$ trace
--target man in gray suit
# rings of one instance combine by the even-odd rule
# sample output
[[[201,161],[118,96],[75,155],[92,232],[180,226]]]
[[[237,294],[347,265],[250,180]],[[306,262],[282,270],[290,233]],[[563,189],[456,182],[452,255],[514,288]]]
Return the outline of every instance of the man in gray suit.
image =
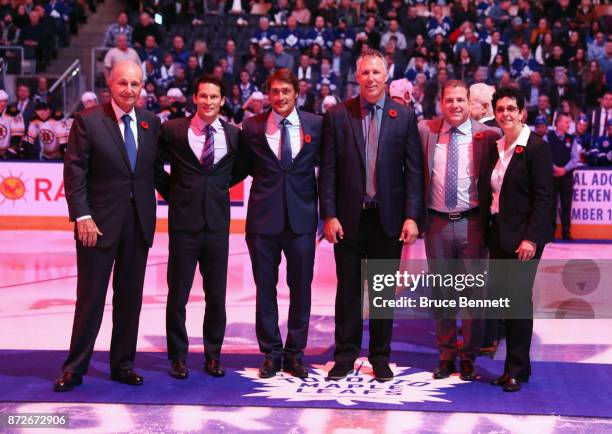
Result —
[[[453,266],[459,264],[467,268],[466,272],[471,272],[469,263],[458,260],[486,257],[485,231],[480,218],[477,192],[478,170],[482,156],[501,137],[498,131],[469,118],[469,89],[463,81],[449,80],[444,84],[441,97],[442,118],[419,122],[419,132],[423,149],[425,171],[425,205],[427,209],[425,220],[425,244],[427,257],[439,273],[440,267]],[[484,320],[476,317],[464,318],[462,324],[464,343],[460,350],[457,344],[457,325],[455,317],[445,312],[435,320],[437,345],[439,349],[440,363],[432,376],[436,379],[446,378],[455,372],[455,358],[460,357],[460,375],[462,380],[469,381],[476,379],[474,360],[480,348],[484,327]],[[455,298],[459,293],[453,287],[446,293],[441,288],[434,288],[434,298]]]

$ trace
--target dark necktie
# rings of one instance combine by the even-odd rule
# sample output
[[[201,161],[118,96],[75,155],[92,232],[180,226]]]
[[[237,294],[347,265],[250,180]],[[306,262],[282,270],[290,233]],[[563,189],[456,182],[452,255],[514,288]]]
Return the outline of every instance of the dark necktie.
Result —
[[[451,212],[457,205],[457,192],[458,164],[459,160],[458,139],[458,129],[453,127],[450,131],[451,132],[448,147],[446,172],[445,193],[445,205]]]
[[[375,103],[369,107],[370,117],[369,125],[368,129],[366,146],[367,150],[367,163],[366,186],[366,193],[369,198],[374,198],[376,195],[376,165],[378,145],[378,128],[377,105]]]
[[[292,154],[290,137],[288,127],[290,123],[286,118],[280,121],[281,131],[281,141],[280,143],[281,147],[280,158],[281,166],[285,169],[289,169],[292,163]]]
[[[214,162],[214,136],[215,130],[212,125],[206,125],[203,130],[206,136],[206,138],[202,152],[201,158],[200,160],[205,170],[209,169],[213,166]]]
[[[127,113],[122,116],[122,120],[124,124],[124,141],[126,150],[130,164],[132,172],[134,172],[136,163],[137,153],[136,141],[130,126],[131,118]]]

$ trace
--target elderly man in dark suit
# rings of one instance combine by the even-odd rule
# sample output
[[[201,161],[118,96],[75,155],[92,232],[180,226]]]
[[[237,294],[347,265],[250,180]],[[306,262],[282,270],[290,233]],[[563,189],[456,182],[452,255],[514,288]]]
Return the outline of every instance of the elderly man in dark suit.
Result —
[[[417,221],[422,217],[423,177],[422,153],[414,111],[394,101],[386,95],[387,72],[383,55],[379,51],[371,50],[362,54],[357,62],[357,78],[361,95],[331,109],[324,118],[324,131],[319,178],[321,216],[324,220],[324,236],[334,247],[338,282],[336,298],[334,366],[328,374],[328,378],[336,380],[344,378],[353,371],[354,363],[360,354],[363,328],[361,295],[363,290],[361,259],[385,259],[399,262],[403,243],[414,243],[418,235]],[[388,364],[392,332],[392,318],[370,320],[369,359],[376,378],[383,381],[392,379],[394,375]]]
[[[162,127],[159,141],[160,155],[171,163],[170,176],[164,172],[164,181],[159,193],[168,198],[170,239],[168,270],[168,301],[166,311],[166,326],[168,357],[172,361],[170,375],[178,379],[188,378],[186,359],[188,348],[188,337],[185,325],[186,306],[193,282],[196,265],[199,264],[203,280],[206,306],[203,327],[205,362],[204,369],[210,376],[223,377],[225,373],[220,363],[220,356],[226,325],[226,312],[225,307],[229,245],[230,213],[229,191],[233,166],[239,148],[239,129],[219,118],[219,112],[225,101],[222,81],[211,75],[203,75],[196,80],[193,101],[198,111],[194,116],[167,121]]]
[[[475,273],[479,264],[464,259],[485,259],[487,254],[485,243],[486,226],[482,225],[479,215],[479,200],[477,192],[478,172],[483,153],[501,136],[500,132],[470,118],[470,93],[465,82],[457,80],[448,80],[442,89],[441,98],[442,117],[423,121],[418,125],[425,158],[425,201],[427,212],[425,228],[425,244],[427,257],[433,270],[444,273],[449,271]],[[460,358],[460,378],[465,381],[473,381],[476,377],[474,362],[482,342],[484,330],[484,314],[471,311],[462,314],[463,347],[459,347],[457,341],[457,311],[439,310],[435,323],[440,362],[433,375],[434,379],[448,378],[455,370],[455,359]],[[433,288],[434,298],[456,299],[460,292],[454,288]],[[475,288],[469,288],[461,295],[477,296]]]
[[[322,117],[295,109],[298,92],[298,79],[289,69],[279,69],[269,76],[267,82],[272,110],[250,118],[243,123],[242,138],[244,152],[241,152],[238,173],[250,174],[253,179],[249,200],[246,224],[246,239],[251,259],[256,289],[256,332],[260,349],[265,358],[259,372],[261,378],[273,377],[281,368],[281,358],[284,371],[301,378],[308,377],[308,372],[303,363],[303,354],[307,341],[315,249],[315,234],[317,227],[317,193],[315,175],[315,166],[318,162],[322,123]],[[290,293],[290,302],[287,326],[288,334],[284,347],[278,324],[277,285],[281,253],[284,253],[287,263],[287,282]]]
[[[111,379],[129,385],[143,385],[143,377],[133,372],[146,262],[149,248],[152,244],[155,228],[156,202],[154,185],[158,134],[161,122],[155,115],[134,106],[142,88],[142,71],[139,65],[127,61],[115,64],[108,82],[112,97],[111,103],[95,106],[75,115],[65,156],[64,181],[70,219],[76,222],[75,232],[77,256],[77,299],[69,354],[63,366],[63,376],[55,382],[54,391],[67,391],[82,383],[82,377],[86,373],[103,315],[108,282],[113,270],[113,328],[110,351]]]

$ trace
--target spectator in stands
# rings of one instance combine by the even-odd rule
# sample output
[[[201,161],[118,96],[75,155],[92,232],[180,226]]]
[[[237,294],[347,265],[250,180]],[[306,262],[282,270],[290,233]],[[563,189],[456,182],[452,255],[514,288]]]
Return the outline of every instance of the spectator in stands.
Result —
[[[560,44],[555,44],[553,47],[552,54],[547,58],[545,63],[546,67],[546,71],[548,71],[548,76],[552,76],[554,69],[560,67],[567,67],[567,60],[563,48]]]
[[[161,66],[162,62],[162,51],[158,47],[154,36],[148,35],[145,39],[145,43],[143,47],[138,47],[137,50],[141,63],[150,63],[153,69],[157,69]],[[146,70],[146,64],[145,66],[145,72]]]
[[[83,106],[84,110],[85,109],[98,105],[98,100],[96,94],[92,92],[88,91],[87,91],[82,94],[81,98],[81,102]]]
[[[185,69],[186,77],[187,80],[192,83],[200,76],[205,72],[199,67],[198,61],[196,56],[192,54],[187,60],[187,65]]]
[[[381,37],[379,33],[376,29],[376,20],[375,16],[370,16],[365,19],[364,26],[363,30],[356,35],[356,52],[362,52],[363,46],[365,42],[371,48],[375,48],[380,46]]]
[[[28,127],[26,136],[24,137],[25,159],[41,159],[50,161],[63,159],[68,136],[64,123],[55,119],[51,118],[51,109],[48,104],[39,101],[35,106],[35,116],[30,123]]]
[[[574,135],[576,127],[576,123],[574,119],[579,111],[578,110],[573,100],[567,97],[562,97],[558,106],[553,115],[553,125],[556,125],[556,121],[559,116],[562,115],[569,117],[570,121],[567,133]]]
[[[326,27],[326,23],[324,17],[319,15],[315,17],[315,22],[314,27],[307,31],[305,37],[305,45],[309,46],[315,43],[320,45],[322,48],[329,49],[332,47],[333,41],[333,35],[329,28]]]
[[[208,44],[204,40],[198,39],[193,42],[193,50],[192,54],[196,56],[198,65],[201,70],[205,73],[211,73],[215,65],[213,56],[209,53]],[[227,48],[229,39],[226,43]],[[234,64],[234,70],[236,67]],[[235,72],[232,70],[232,74]],[[229,60],[228,63],[229,66]]]
[[[498,54],[502,55],[505,63],[507,58],[507,50],[505,44],[501,39],[501,34],[498,30],[494,30],[491,34],[489,41],[481,41],[481,59],[480,64],[484,66],[489,66],[493,65],[495,58]]]
[[[470,116],[471,118],[488,126],[497,126],[492,105],[492,97],[495,92],[495,87],[482,83],[477,83],[470,86],[469,91]]]
[[[473,81],[473,77],[476,71],[478,66],[470,53],[466,47],[462,47],[458,55],[457,61],[454,66],[455,76],[456,79],[466,82],[467,84],[471,84]]]
[[[69,9],[63,0],[49,0],[44,7],[46,16],[49,17],[49,21],[53,24],[54,34],[58,35],[60,44],[64,47],[67,47],[69,43],[69,30],[68,26],[70,10]]]
[[[7,159],[15,159],[19,157],[20,145],[25,129],[22,116],[15,110],[11,110],[8,106],[9,96],[4,90],[0,90],[0,160]]]
[[[285,49],[292,53],[296,53],[303,48],[304,34],[303,36],[302,30],[298,28],[298,24],[297,20],[294,16],[290,16],[287,20],[287,27],[279,31],[278,37],[278,41],[282,44]]]
[[[606,39],[605,34],[601,31],[596,33],[594,41],[588,44],[588,51],[587,56],[589,60],[598,60],[601,58],[605,57],[605,53]]]
[[[544,40],[544,36],[549,33],[552,35],[551,29],[549,27],[546,18],[539,18],[537,27],[536,27],[531,30],[531,35],[529,41],[532,46],[536,46],[541,44]]]
[[[307,52],[309,56],[311,64],[316,66],[319,67],[322,60],[324,56],[323,50],[320,44],[316,43],[314,43],[308,48]]]
[[[399,50],[407,50],[407,41],[405,36],[400,29],[399,25],[399,21],[396,19],[390,19],[388,27],[388,31],[383,34],[381,40],[380,44],[380,48],[383,52],[391,37],[395,37],[397,40],[396,45]]]
[[[116,47],[110,49],[106,54],[104,60],[104,72],[106,80],[108,81],[112,69],[114,65],[122,61],[131,61],[137,64],[140,64],[140,58],[137,52],[133,48],[129,47],[127,36],[124,34],[120,34],[115,37],[116,43]]]
[[[173,88],[177,88],[185,95],[191,95],[193,91],[192,86],[193,82],[189,81],[187,77],[185,69],[182,65],[178,65],[175,69],[175,76],[172,85]],[[189,105],[190,100],[186,100],[188,106],[191,107],[190,103]]]
[[[318,81],[315,86],[316,90],[320,90],[322,85],[327,85],[330,89],[333,94],[339,94],[340,91],[339,86],[339,80],[334,72],[331,67],[331,62],[328,57],[324,57],[321,63],[321,69]]]
[[[333,37],[334,41],[339,40],[346,51],[352,51],[355,45],[355,41],[356,35],[354,29],[350,27],[345,19],[343,17],[339,18],[337,27],[333,31]]]
[[[174,65],[172,54],[168,52],[163,55],[162,64],[159,69],[159,73],[156,76],[156,84],[161,92],[165,93],[172,84],[174,80],[175,74],[175,63]]]
[[[25,4],[19,4],[16,8],[13,18],[14,23],[21,31],[30,23],[29,17],[29,13],[26,9]]]
[[[276,26],[286,26],[291,12],[290,6],[288,0],[278,0],[272,6],[268,12],[268,16],[272,24]]]
[[[444,16],[442,7],[438,4],[434,4],[431,9],[432,15],[427,25],[427,34],[429,38],[433,39],[435,34],[439,33],[446,37],[448,36],[453,28],[453,23],[450,17]]]
[[[554,73],[554,83],[550,88],[548,92],[549,98],[551,103],[551,107],[554,109],[558,108],[563,98],[573,100],[575,100],[575,94],[570,85],[565,69],[561,67],[556,69]]]
[[[584,73],[589,67],[588,62],[586,58],[586,51],[582,48],[578,48],[574,56],[569,59],[568,72],[570,76],[572,83],[576,84],[581,83],[581,78]]]
[[[20,36],[20,45],[24,45],[24,55],[26,59],[36,59],[37,63],[37,72],[41,72],[45,70],[46,66],[46,60],[49,54],[47,51],[51,34],[47,27],[41,23],[41,18],[38,11],[32,11],[29,15],[29,24],[22,29]]]
[[[236,44],[234,39],[228,38],[226,41],[224,49],[223,58],[225,58],[227,62],[227,67],[226,72],[234,77],[239,70],[240,69],[240,65],[236,50]],[[208,68],[210,65],[210,71],[206,73],[210,73],[212,71],[212,67],[213,61],[212,56],[205,52],[205,57],[207,54],[210,58],[209,65],[205,66]],[[206,44],[203,40],[199,42],[202,43]],[[206,51],[208,50],[207,44]]]
[[[534,124],[536,117],[541,116],[545,116],[547,120],[547,124],[550,124],[552,121],[552,111],[549,98],[547,94],[541,94],[538,98],[538,102],[537,107],[528,110],[528,114],[527,123],[531,125]]]
[[[305,79],[299,80],[298,89],[299,87],[298,96],[296,102],[296,107],[300,110],[312,113],[316,112],[315,111],[315,99],[310,89],[310,84]]]
[[[599,58],[598,60],[602,73],[605,74],[612,70],[612,40],[607,40],[605,48],[605,55]]]
[[[534,121],[534,133],[541,137],[542,139],[546,141],[547,140],[548,130],[548,124],[546,116],[540,115],[542,116],[537,116]]]
[[[294,17],[297,21],[299,25],[303,25],[305,26],[310,24],[311,16],[311,12],[306,8],[304,0],[296,0],[294,8],[290,16]]]
[[[134,46],[144,46],[146,35],[151,35],[155,37],[157,44],[160,45],[163,43],[160,31],[156,23],[152,21],[151,17],[148,12],[142,12],[139,16],[139,23],[135,26],[132,37],[132,41]]]
[[[521,47],[521,52],[520,57],[514,60],[511,65],[511,72],[512,78],[516,79],[525,78],[529,78],[529,77],[533,71],[541,71],[541,66],[533,57],[530,49],[528,43],[522,43],[520,47]]]
[[[252,93],[250,97],[246,100],[243,106],[244,113],[243,120],[261,113],[264,111],[264,97],[263,93],[257,91]]]
[[[471,23],[466,23],[463,30],[463,34],[457,40],[457,42],[454,47],[454,55],[460,58],[460,53],[463,48],[465,48],[469,54],[469,56],[474,64],[480,64],[482,53],[482,47],[480,42],[474,33]]]
[[[552,32],[547,32],[543,37],[541,43],[536,46],[534,58],[540,64],[544,65],[552,54],[555,45],[553,40],[553,36]]]
[[[41,102],[45,103],[52,107],[54,106],[51,101],[51,97],[48,90],[48,82],[46,77],[41,76],[37,80],[37,87],[34,92],[33,99],[33,103]]]
[[[247,101],[253,93],[259,91],[258,87],[254,83],[251,78],[250,73],[246,70],[242,70],[239,76],[240,80],[239,85],[243,101]]]
[[[320,0],[319,7],[315,11],[315,16],[321,16],[326,24],[332,26],[337,22],[337,17],[336,0]]]
[[[474,3],[467,0],[460,0],[454,4],[451,10],[451,15],[453,18],[453,22],[455,26],[459,26],[463,23],[468,21],[475,24],[478,20],[476,10]]]
[[[410,81],[414,83],[416,78],[417,74],[422,73],[426,75],[427,79],[429,79],[430,75],[428,71],[428,66],[426,57],[422,53],[417,52],[414,56],[412,65],[409,63],[405,72],[404,77]]]
[[[124,12],[120,12],[117,17],[117,22],[110,25],[107,30],[104,37],[103,45],[106,47],[113,47],[117,45],[115,39],[117,35],[122,34],[126,35],[130,44],[132,40],[133,28],[128,23],[128,15]]]
[[[412,45],[417,35],[423,35],[427,33],[427,28],[423,19],[418,16],[418,11],[415,5],[409,5],[407,9],[407,13],[405,17],[400,17],[400,21],[403,32],[406,37],[408,46]]]
[[[275,66],[278,70],[280,68],[285,68],[293,70],[294,66],[294,57],[284,52],[283,44],[279,41],[274,43]]]
[[[544,94],[548,94],[548,89],[543,81],[540,72],[534,71],[531,75],[528,80],[523,80],[519,81],[521,86],[521,90],[526,99],[526,106],[528,111],[533,108],[537,107],[538,103],[539,96]]]
[[[521,17],[515,16],[511,22],[511,26],[505,28],[503,32],[503,39],[508,40],[512,40],[513,38],[520,37],[525,43],[529,43],[530,36],[529,32],[525,27],[523,21]]]
[[[182,36],[176,35],[173,39],[173,45],[170,51],[172,55],[174,63],[179,63],[184,66],[186,65],[188,57],[189,57],[190,53],[185,47],[185,42]]]
[[[597,137],[593,142],[591,149],[586,154],[587,161],[590,165],[599,166],[608,166],[612,165],[612,118],[608,119],[605,134]]]
[[[20,36],[21,30],[13,22],[12,14],[10,12],[3,15],[0,25],[0,45],[14,45],[18,44]],[[5,56],[8,54],[5,52]]]
[[[551,218],[552,229],[556,231],[557,211],[557,202],[560,198],[560,216],[562,227],[562,239],[568,241],[572,240],[571,235],[571,208],[573,189],[573,170],[580,165],[580,152],[579,145],[568,131],[570,124],[570,117],[565,114],[561,114],[556,118],[555,130],[548,133],[547,140],[551,149],[553,160],[553,204]]]
[[[600,71],[599,63],[595,60],[591,60],[589,63],[589,67],[583,74],[582,79],[583,89],[585,97],[585,106],[590,109],[597,106],[597,101],[605,90],[606,89],[605,78],[604,74]]]
[[[323,114],[323,101],[325,97],[330,96],[332,92],[328,84],[321,84],[321,85],[316,95],[314,105],[314,109],[315,113],[319,114]]]
[[[357,12],[356,5],[350,0],[340,0],[337,10],[338,23],[343,19],[348,27],[356,27],[359,23],[359,17]]]
[[[319,74],[318,70],[316,66],[311,64],[311,60],[308,54],[302,54],[300,57],[299,64],[296,70],[296,75],[299,80],[305,80],[309,84],[309,88],[311,88],[317,83],[319,78]]]
[[[267,17],[261,17],[259,20],[259,25],[258,29],[256,29],[251,38],[251,42],[259,45],[261,49],[266,51],[272,49],[273,44],[278,38],[278,37],[274,29],[270,28],[269,21]]]
[[[505,74],[509,75],[509,69],[505,60],[504,56],[501,54],[497,54],[494,58],[493,64],[489,68],[489,83],[497,85],[501,79],[501,77]]]
[[[404,78],[401,79],[394,80],[390,83],[389,88],[389,97],[395,101],[405,106],[412,107],[412,96],[413,86],[411,82]]]
[[[151,112],[156,113],[160,111],[158,98],[156,94],[156,86],[154,81],[146,81],[144,88],[147,94],[146,99],[146,109]]]
[[[231,90],[229,95],[226,99],[226,105],[229,113],[228,114],[229,119],[235,124],[238,125],[242,122],[243,112],[242,105],[243,107],[244,101],[242,98],[242,93],[239,85],[235,83],[231,86]]]

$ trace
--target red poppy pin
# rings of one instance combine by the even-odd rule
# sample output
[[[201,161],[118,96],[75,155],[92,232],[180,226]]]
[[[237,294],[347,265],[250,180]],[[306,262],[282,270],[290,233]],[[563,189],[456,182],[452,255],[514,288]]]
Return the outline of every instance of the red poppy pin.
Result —
[[[517,154],[520,154],[524,152],[524,147],[522,146],[517,146],[515,150],[516,155]]]
[[[474,139],[479,140],[481,140],[484,136],[485,135],[481,132],[479,132],[474,135]]]
[[[141,127],[145,130],[147,130],[149,126],[147,122],[145,121],[141,121]]]
[[[393,109],[391,109],[388,111],[388,115],[392,118],[395,118],[397,115],[397,111]]]
[[[307,134],[305,136],[304,134],[304,139],[305,143],[311,143],[312,139],[311,135]]]

